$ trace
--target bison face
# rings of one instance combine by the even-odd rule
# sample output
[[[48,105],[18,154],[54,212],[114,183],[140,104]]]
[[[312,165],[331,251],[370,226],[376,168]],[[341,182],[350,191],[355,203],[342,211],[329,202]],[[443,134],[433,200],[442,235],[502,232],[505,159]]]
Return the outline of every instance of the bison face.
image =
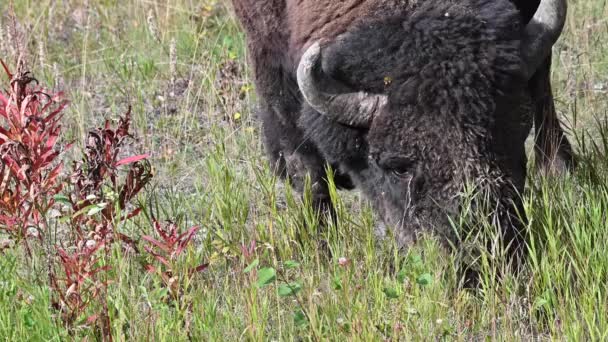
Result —
[[[478,0],[464,3],[424,2],[410,17],[386,18],[357,27],[323,45],[313,43],[301,57],[297,74],[298,84],[306,104],[301,124],[330,162],[341,165],[368,196],[388,227],[394,227],[399,244],[406,245],[414,239],[417,231],[428,228],[450,236],[449,214],[457,214],[462,203],[461,193],[466,183],[470,182],[487,195],[493,218],[513,238],[520,223],[513,218],[522,206],[517,193],[524,189],[526,162],[524,142],[530,128],[529,99],[526,94],[526,82],[539,64],[547,55],[563,24],[565,0],[543,0],[536,16],[526,28],[521,25],[517,11],[509,1]]]
[[[516,213],[521,207],[521,201],[518,195],[524,188],[526,165],[524,142],[530,127],[525,96],[511,98],[522,102],[521,109],[504,116],[511,118],[516,125],[504,125],[502,119],[499,127],[487,129],[481,126],[468,128],[462,120],[450,120],[435,112],[429,112],[412,105],[392,105],[390,98],[387,106],[376,117],[365,137],[367,148],[367,162],[363,168],[349,167],[348,163],[343,164],[354,176],[384,221],[379,227],[379,233],[384,234],[386,228],[395,228],[394,233],[402,246],[413,242],[418,231],[431,230],[451,239],[455,233],[449,219],[459,215],[464,198],[466,184],[473,186],[484,195],[477,198],[487,202],[485,209],[506,233],[513,235],[520,229]],[[494,116],[499,112],[495,109],[489,108],[485,114]],[[481,204],[474,200],[473,205]]]

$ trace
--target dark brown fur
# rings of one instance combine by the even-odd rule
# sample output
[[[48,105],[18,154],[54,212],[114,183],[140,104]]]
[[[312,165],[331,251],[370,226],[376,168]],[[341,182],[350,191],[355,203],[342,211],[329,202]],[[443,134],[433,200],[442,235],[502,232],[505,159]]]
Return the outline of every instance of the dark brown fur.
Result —
[[[269,105],[279,112],[275,115],[285,115],[290,117],[294,114],[290,104],[299,101],[293,73],[304,47],[311,42],[322,39],[330,40],[362,20],[368,20],[386,12],[397,13],[408,9],[417,0],[345,0],[341,1],[327,0],[233,0],[234,10],[246,33],[248,49],[255,74],[254,79],[262,99],[272,98],[281,89],[290,91],[284,100],[269,104],[262,104],[262,107]],[[550,57],[530,81],[529,88],[535,106],[536,146],[537,164],[539,168],[552,169],[560,166],[570,168],[574,162],[571,147],[562,129],[554,107],[549,76],[551,63]],[[540,0],[512,0],[520,10],[524,24],[532,17]],[[278,158],[276,149],[272,146],[268,148],[275,162]],[[266,122],[266,126],[274,124]]]
[[[444,13],[434,13],[432,3],[417,5],[415,0],[233,0],[234,9],[246,33],[250,61],[254,70],[254,80],[260,101],[259,115],[263,123],[265,144],[272,162],[281,176],[290,178],[295,186],[301,190],[306,174],[312,178],[314,203],[324,208],[329,206],[325,169],[327,162],[339,171],[335,183],[342,188],[361,187],[389,223],[409,226],[397,232],[399,244],[406,245],[415,238],[415,230],[440,216],[436,202],[445,202],[447,211],[458,212],[457,205],[452,199],[466,178],[465,172],[453,167],[457,164],[469,169],[474,178],[504,178],[506,183],[490,181],[499,201],[515,200],[514,191],[522,191],[526,175],[526,158],[523,144],[533,118],[537,124],[537,155],[548,156],[537,161],[542,165],[549,165],[556,154],[567,166],[572,161],[568,144],[555,114],[549,81],[550,59],[526,86],[512,75],[502,79],[500,75],[517,74],[518,62],[518,39],[513,37],[532,16],[539,1],[514,0],[521,12],[521,24],[512,5],[504,14],[497,0],[496,23],[475,26],[487,19],[491,22],[494,18],[467,17],[466,6],[459,6],[460,0],[437,0],[443,7],[460,11],[460,31],[483,35],[501,45],[505,60],[490,55],[491,46],[480,54],[463,52],[464,64],[453,61],[449,51],[459,51],[461,45],[448,41],[439,47],[440,56],[416,53],[417,48],[434,51],[433,37],[450,37],[452,32],[433,18],[440,18]],[[396,69],[405,73],[395,77],[393,90],[387,90],[392,105],[368,131],[346,128],[319,115],[304,103],[298,88],[295,74],[300,58],[307,46],[321,40],[327,47],[323,68],[354,88],[382,92],[382,76]],[[403,168],[412,168],[409,161],[403,162],[403,157],[413,153],[417,166],[407,171],[411,177],[400,179],[389,172],[396,158]],[[418,38],[410,38],[399,24],[400,20],[409,25],[419,20],[430,27],[428,34],[421,30]],[[399,218],[404,199],[417,200],[408,223]],[[478,43],[457,31],[454,36],[466,48],[476,49]],[[420,98],[422,93],[428,102],[408,102],[407,95],[410,90]],[[394,42],[392,51],[366,42]],[[493,24],[504,36],[493,37]],[[490,2],[471,0],[473,4],[481,3],[493,8]],[[459,113],[459,117],[451,118],[445,113]],[[517,230],[504,232],[514,238]],[[420,9],[424,12],[418,18],[413,14]],[[337,36],[346,37],[340,42],[334,41]],[[428,67],[428,75],[418,71]],[[479,73],[466,71],[486,68]],[[399,32],[400,36],[391,36],[390,32]],[[396,26],[391,26],[390,20],[396,20]],[[512,220],[503,216],[499,220]],[[535,115],[529,115],[533,107]]]

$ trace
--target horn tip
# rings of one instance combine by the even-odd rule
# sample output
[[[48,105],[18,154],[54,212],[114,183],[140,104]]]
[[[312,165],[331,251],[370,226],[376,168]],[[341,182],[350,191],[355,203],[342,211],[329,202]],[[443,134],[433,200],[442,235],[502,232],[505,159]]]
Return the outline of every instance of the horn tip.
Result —
[[[319,42],[315,42],[308,48],[301,58],[301,63],[309,67],[313,66],[316,63],[320,56],[321,52],[321,47]]]
[[[297,79],[299,87],[303,91],[310,86],[311,79],[311,75],[312,71],[317,64],[321,54],[321,48],[319,42],[315,42],[309,47],[302,56],[299,64],[297,70]]]

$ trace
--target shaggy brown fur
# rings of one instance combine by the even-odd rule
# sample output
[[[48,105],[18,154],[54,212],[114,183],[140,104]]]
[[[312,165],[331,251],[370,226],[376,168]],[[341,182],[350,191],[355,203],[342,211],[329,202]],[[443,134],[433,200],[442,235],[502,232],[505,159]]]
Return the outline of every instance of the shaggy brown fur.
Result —
[[[329,206],[324,167],[328,162],[338,170],[337,185],[344,188],[360,187],[372,201],[377,211],[390,225],[403,227],[395,232],[401,246],[409,244],[422,227],[438,226],[442,235],[450,235],[444,212],[458,213],[458,202],[454,199],[469,176],[479,185],[487,181],[499,206],[504,208],[499,217],[509,228],[504,234],[516,239],[519,224],[512,223],[514,209],[522,204],[513,192],[522,191],[526,176],[524,142],[532,122],[531,107],[535,108],[537,120],[552,123],[545,126],[537,125],[538,136],[551,137],[538,142],[538,153],[554,155],[558,145],[566,164],[571,162],[569,147],[555,115],[548,78],[549,60],[527,85],[518,77],[519,59],[519,34],[523,26],[532,16],[539,1],[515,0],[520,12],[504,0],[424,0],[233,0],[235,12],[246,32],[249,56],[260,101],[259,115],[263,121],[265,144],[272,162],[281,176],[288,176],[297,188],[301,188],[306,174],[312,177],[314,201],[320,206]],[[368,130],[355,129],[338,124],[317,113],[304,102],[297,86],[296,71],[300,59],[307,46],[321,40],[325,49],[323,60],[324,71],[352,88],[388,94],[389,106]],[[444,15],[452,12],[453,18],[447,25]],[[390,76],[389,87],[385,87],[384,76]],[[541,162],[548,164],[552,158],[542,158]]]
[[[294,109],[293,105],[299,101],[293,73],[304,47],[311,42],[321,39],[330,40],[356,23],[378,17],[387,13],[398,15],[408,10],[417,0],[232,0],[234,10],[247,35],[247,43],[258,93],[264,102],[271,98],[272,104],[261,103],[261,107],[273,107],[279,116],[286,116],[286,121],[291,121]],[[557,165],[573,166],[574,162],[570,145],[562,130],[555,111],[549,76],[551,61],[550,56],[542,68],[529,82],[529,88],[535,107],[534,117],[537,140],[536,149],[538,168],[552,169]],[[530,20],[541,0],[512,0],[520,11],[524,23]],[[275,142],[266,142],[274,163],[279,160],[280,149]],[[277,126],[271,114],[266,121],[261,114],[265,127]],[[286,98],[274,100],[278,96]]]

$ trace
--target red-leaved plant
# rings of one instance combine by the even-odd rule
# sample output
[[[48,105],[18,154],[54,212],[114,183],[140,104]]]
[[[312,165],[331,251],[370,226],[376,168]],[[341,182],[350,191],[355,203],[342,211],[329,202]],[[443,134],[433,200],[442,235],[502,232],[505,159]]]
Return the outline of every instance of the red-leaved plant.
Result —
[[[120,158],[121,152],[127,141],[133,138],[129,131],[131,120],[131,107],[119,120],[119,125],[113,130],[110,121],[106,120],[104,127],[93,130],[88,133],[83,160],[74,164],[70,180],[72,187],[70,193],[61,198],[62,203],[70,205],[72,213],[71,220],[72,232],[76,234],[76,239],[97,240],[112,240],[117,237],[121,240],[133,245],[131,239],[115,231],[115,224],[136,216],[140,212],[140,208],[129,208],[128,204],[139,194],[152,178],[152,171],[146,154]],[[121,178],[119,174],[122,169],[127,175]]]
[[[61,312],[63,321],[68,324],[73,324],[86,310],[93,300],[97,300],[99,296],[105,293],[108,282],[100,277],[100,273],[109,270],[109,265],[99,266],[100,257],[97,252],[104,246],[91,241],[77,247],[75,252],[69,253],[65,250],[61,248],[57,249],[63,271],[63,276],[59,277],[53,277],[51,287],[56,290],[62,289],[59,291],[55,291],[57,298],[54,304],[55,308]],[[87,318],[86,323],[93,323],[100,315],[94,314]]]
[[[68,220],[71,234],[71,241],[75,241],[76,249],[72,254],[58,248],[58,250],[66,278],[53,278],[52,284],[57,293],[70,293],[70,296],[61,295],[55,303],[64,313],[64,321],[72,326],[86,311],[87,302],[81,298],[95,299],[100,298],[104,311],[88,316],[85,323],[90,324],[97,322],[101,328],[104,336],[109,336],[110,326],[105,293],[109,282],[101,272],[108,270],[109,266],[101,266],[98,254],[103,251],[106,262],[110,259],[110,249],[117,242],[124,242],[137,251],[137,246],[131,238],[117,231],[117,226],[124,221],[132,218],[140,212],[140,208],[128,206],[151,179],[152,173],[147,154],[121,158],[122,151],[128,140],[133,138],[130,133],[131,113],[130,109],[120,118],[117,127],[113,128],[109,120],[105,122],[104,127],[93,130],[88,133],[83,159],[73,164],[72,172],[69,178],[69,192],[56,197],[68,210],[64,213]],[[120,171],[126,173],[124,177],[120,177]]]
[[[110,318],[107,302],[108,285],[112,282],[108,271],[111,267],[110,250],[122,243],[139,252],[136,241],[117,230],[121,224],[139,214],[141,209],[131,203],[146,186],[153,176],[147,154],[123,156],[127,142],[133,138],[130,132],[131,109],[121,116],[116,127],[107,119],[103,127],[88,132],[82,159],[75,163],[67,176],[64,170],[64,162],[60,158],[72,145],[62,141],[61,114],[68,104],[61,93],[42,88],[21,61],[15,74],[0,60],[9,81],[9,88],[0,90],[0,237],[8,236],[9,240],[0,242],[0,253],[7,249],[23,246],[29,261],[36,253],[42,253],[46,260],[52,305],[71,334],[76,331],[75,326],[97,328],[104,341],[112,340]],[[192,242],[198,227],[193,227],[182,233],[175,223],[162,224],[155,221],[154,226],[159,238],[144,235],[145,249],[160,265],[147,265],[147,270],[159,274],[174,300],[180,291],[180,282],[196,272],[206,270],[208,263],[183,270],[177,260]]]
[[[69,146],[58,147],[58,141],[61,131],[60,114],[67,104],[62,98],[62,94],[49,92],[37,85],[37,81],[21,66],[14,76],[6,65],[0,61],[10,81],[10,88],[5,91],[0,90],[0,173],[0,230],[17,242],[23,242],[28,255],[32,256],[27,237],[35,237],[43,241],[47,226],[45,220],[48,212],[55,204],[54,196],[63,190],[63,183],[58,179],[62,172],[63,164],[57,157]]]
[[[146,265],[147,272],[160,275],[164,284],[169,291],[172,298],[176,299],[178,297],[180,288],[180,277],[176,263],[178,258],[186,249],[191,244],[193,237],[200,227],[192,227],[182,233],[177,224],[167,221],[164,225],[157,221],[153,221],[153,225],[160,239],[156,239],[148,235],[141,236],[148,243],[144,247],[147,252],[152,255],[159,265],[155,266],[150,264]],[[187,269],[186,274],[181,276],[189,276],[197,272],[201,272],[208,268],[208,263],[204,263],[194,267]]]
[[[1,63],[9,79],[10,88],[0,93],[0,232],[9,236],[17,246],[23,245],[30,259],[34,251],[30,239],[34,236],[46,258],[53,306],[57,309],[64,324],[72,331],[76,323],[99,327],[105,340],[112,340],[106,297],[109,282],[107,274],[110,248],[119,240],[137,248],[133,240],[117,231],[118,224],[138,214],[140,210],[129,204],[150,181],[152,174],[147,154],[122,158],[122,151],[131,135],[129,131],[131,119],[129,109],[114,129],[108,120],[103,127],[89,132],[82,161],[74,163],[70,176],[63,175],[63,162],[58,158],[70,145],[60,143],[62,131],[60,123],[61,113],[67,104],[60,93],[53,93],[43,89],[21,64],[14,76],[3,62]],[[69,233],[58,239],[58,245],[52,244],[50,226],[58,226]],[[101,311],[94,312],[93,301],[101,305]],[[50,214],[53,209],[60,213],[60,218]]]

